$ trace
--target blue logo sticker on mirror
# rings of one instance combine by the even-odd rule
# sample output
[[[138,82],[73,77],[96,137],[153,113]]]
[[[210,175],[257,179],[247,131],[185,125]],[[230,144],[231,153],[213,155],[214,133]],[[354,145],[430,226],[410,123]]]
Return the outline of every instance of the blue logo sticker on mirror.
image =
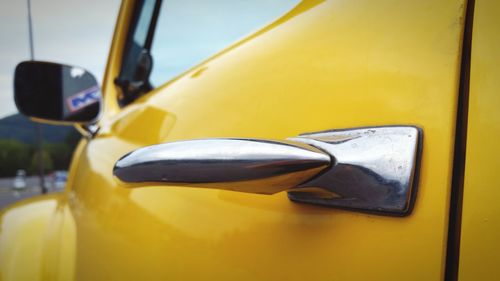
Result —
[[[90,88],[73,95],[67,98],[67,105],[71,112],[74,112],[94,103],[99,102],[100,98],[99,91],[99,86],[95,86]]]

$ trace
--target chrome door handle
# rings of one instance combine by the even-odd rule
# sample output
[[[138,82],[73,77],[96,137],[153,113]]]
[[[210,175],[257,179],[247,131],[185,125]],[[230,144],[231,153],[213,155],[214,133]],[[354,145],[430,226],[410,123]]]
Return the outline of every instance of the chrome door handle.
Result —
[[[416,187],[416,174],[420,148],[421,130],[411,126],[388,126],[329,131],[301,135],[284,141],[228,138],[191,140],[165,143],[138,149],[124,156],[116,162],[113,172],[118,179],[125,183],[137,183],[129,186],[133,187],[150,184],[202,187],[251,193],[272,194],[283,191],[289,191],[289,198],[293,201],[393,215],[407,215],[411,210]]]
[[[200,139],[160,144],[139,149],[125,156],[116,163],[114,173],[121,181],[132,183],[162,182],[175,185],[198,186],[213,186],[213,188],[253,193],[272,194],[295,187],[328,167],[331,161],[328,155],[309,145],[291,141],[286,142],[250,139]]]

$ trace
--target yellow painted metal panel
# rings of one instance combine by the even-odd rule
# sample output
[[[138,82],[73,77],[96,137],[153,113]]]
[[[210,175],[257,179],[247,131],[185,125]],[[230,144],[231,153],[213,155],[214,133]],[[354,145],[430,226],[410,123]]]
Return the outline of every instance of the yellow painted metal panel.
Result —
[[[268,27],[190,70],[122,110],[116,104],[117,89],[112,82],[118,71],[132,1],[124,1],[111,52],[103,88],[106,104],[100,134],[88,143],[82,142],[74,160],[68,183],[70,187],[57,203],[62,232],[48,234],[45,241],[63,240],[62,244],[44,246],[61,255],[42,258],[45,269],[42,278],[75,278],[81,280],[414,280],[442,280],[444,268],[448,210],[464,13],[464,0],[379,1],[305,0],[288,14]],[[406,218],[386,217],[293,203],[282,193],[271,196],[179,187],[152,187],[131,189],[121,185],[112,176],[113,164],[124,154],[139,147],[166,141],[206,137],[246,137],[280,139],[315,130],[386,124],[412,124],[424,129],[424,150],[418,195],[414,212]],[[6,224],[6,216],[25,217],[14,208],[2,216],[1,239],[16,230]],[[10,272],[23,269],[34,277],[39,271],[37,266],[27,267],[23,260],[10,264]],[[34,239],[40,231],[35,229],[20,241],[12,240],[13,245]],[[17,280],[15,274],[1,280]],[[6,268],[3,262],[1,269],[3,276]]]
[[[464,1],[383,1],[305,1],[276,23],[171,81],[110,118],[102,121],[103,128],[99,136],[89,143],[80,160],[80,167],[73,186],[71,207],[75,218],[78,244],[76,274],[79,279],[96,280],[114,278],[122,279],[232,280],[439,280],[443,277],[456,105],[459,81],[460,47],[463,28]],[[284,193],[271,196],[253,195],[230,192],[174,187],[154,187],[129,189],[117,183],[112,174],[113,163],[126,152],[139,147],[166,141],[206,137],[246,137],[280,139],[315,130],[385,124],[412,124],[424,128],[424,151],[419,192],[413,214],[405,218],[384,217],[292,203]]]
[[[499,149],[500,137],[500,20],[500,1],[476,0],[474,18],[472,46],[469,108],[469,118],[468,125],[463,207],[459,273],[459,280],[499,280],[500,270],[498,266],[500,259],[500,182],[497,177],[500,166],[500,153]]]
[[[54,226],[52,223],[52,217],[55,211],[57,203],[55,198],[35,198],[18,205],[14,205],[11,209],[4,210],[1,215],[0,236],[0,280],[42,280],[46,273],[47,265],[42,261],[46,260],[47,252],[45,252],[46,247],[53,246],[46,243],[46,234],[50,227]]]

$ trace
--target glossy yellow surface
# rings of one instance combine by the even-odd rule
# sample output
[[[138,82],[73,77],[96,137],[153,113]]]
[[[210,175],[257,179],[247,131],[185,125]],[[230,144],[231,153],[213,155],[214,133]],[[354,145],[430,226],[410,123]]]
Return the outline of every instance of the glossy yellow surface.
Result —
[[[444,268],[448,210],[464,10],[464,2],[459,0],[381,1],[305,0],[289,13],[267,28],[183,74],[122,110],[116,104],[116,89],[111,82],[117,73],[131,1],[124,2],[105,78],[106,110],[99,135],[88,143],[82,143],[75,157],[68,190],[60,201],[63,209],[69,208],[69,216],[62,219],[68,227],[60,238],[59,260],[75,262],[65,274],[80,280],[402,280],[442,280]],[[113,164],[125,153],[143,146],[172,140],[226,136],[279,139],[317,130],[388,124],[407,124],[419,126],[424,129],[424,148],[417,201],[413,213],[405,218],[377,216],[289,202],[285,192],[270,196],[180,187],[152,187],[133,189],[122,186],[112,176]],[[15,263],[6,265],[11,273],[26,266]],[[14,280],[14,275],[6,275],[2,268],[3,280]],[[13,229],[2,225],[2,237]],[[15,207],[3,216],[17,216]],[[33,277],[39,271],[29,268]]]
[[[0,280],[73,280],[74,274],[75,240],[75,229],[71,219],[68,204],[61,202],[61,195],[48,195],[27,200],[20,204],[12,206],[8,211],[2,214],[0,242],[0,263],[1,273]],[[60,253],[65,255],[65,259],[60,259]]]
[[[463,207],[459,275],[459,280],[463,281],[484,280],[499,280],[500,276],[500,216],[500,182],[498,177],[500,166],[500,74],[500,34],[497,30],[500,26],[500,2],[492,1],[476,0],[473,31],[470,90],[469,113]]]

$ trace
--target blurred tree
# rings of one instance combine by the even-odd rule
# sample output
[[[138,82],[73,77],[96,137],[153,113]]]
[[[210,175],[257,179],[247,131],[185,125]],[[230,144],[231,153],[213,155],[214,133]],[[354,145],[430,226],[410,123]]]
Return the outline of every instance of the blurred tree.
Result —
[[[53,162],[51,156],[48,151],[44,150],[43,149],[41,154],[44,165],[45,171],[48,172],[52,170],[53,170]],[[40,157],[40,153],[37,151],[33,154],[32,158],[29,171],[32,175],[33,174],[37,173],[38,169],[38,157]]]
[[[26,170],[29,174],[33,175],[37,173],[37,160],[38,154],[33,144],[28,144],[17,140],[0,138],[0,177],[12,177],[16,175],[16,171],[20,169]],[[43,147],[43,158],[45,166],[45,172],[49,173],[54,170],[67,170],[71,161],[73,152],[81,137],[80,133],[73,129],[69,131],[64,138],[58,142],[46,142]]]
[[[15,176],[18,169],[25,169],[29,167],[30,159],[30,155],[33,150],[31,146],[15,140],[0,140],[0,177],[10,177]]]
[[[74,148],[65,143],[53,143],[44,145],[44,151],[48,152],[52,161],[54,170],[67,170],[69,166]]]
[[[75,149],[82,136],[79,132],[75,130],[74,130],[69,131],[69,132],[64,139],[64,143],[66,143],[72,152]]]

